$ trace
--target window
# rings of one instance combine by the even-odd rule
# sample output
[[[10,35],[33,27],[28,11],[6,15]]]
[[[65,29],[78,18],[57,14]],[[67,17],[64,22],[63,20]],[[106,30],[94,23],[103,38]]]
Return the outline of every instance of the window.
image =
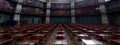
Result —
[[[105,2],[109,1],[111,0],[105,0]]]

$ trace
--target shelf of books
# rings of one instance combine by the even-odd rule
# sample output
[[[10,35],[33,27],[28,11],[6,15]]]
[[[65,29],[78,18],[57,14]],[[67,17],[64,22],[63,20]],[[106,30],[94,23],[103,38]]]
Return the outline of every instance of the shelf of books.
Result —
[[[95,9],[99,7],[97,0],[83,0],[81,1],[75,2],[75,12],[76,16],[83,15],[96,15],[100,14],[100,10]]]
[[[45,10],[43,9],[30,7],[28,6],[24,6],[22,9],[21,14],[30,15],[42,15],[40,16],[45,15]]]
[[[15,12],[16,4],[14,4],[5,0],[0,0],[0,12],[5,13],[14,13]]]
[[[108,14],[111,13],[113,13],[118,14],[120,11],[120,1],[115,1],[113,2],[105,3],[106,9]]]
[[[45,8],[46,4],[45,6],[46,2],[41,1],[37,0],[23,0],[22,2],[22,0],[18,2],[17,0],[13,0],[10,2],[13,2],[21,4],[26,6],[37,7],[41,8]]]
[[[22,5],[22,8],[20,13],[21,15],[25,15],[25,16],[27,15],[27,16],[30,15],[30,16],[45,16],[46,15],[46,2],[43,2],[43,1],[38,1],[38,0],[8,0],[7,2],[14,3],[10,5],[16,4],[15,7],[16,7],[17,4],[19,4]],[[14,10],[16,9],[14,8]],[[6,2],[6,1],[5,1]]]
[[[51,3],[51,6],[50,11],[51,11],[50,15],[53,16],[70,16],[71,15],[70,11],[71,13],[71,7],[70,3]]]

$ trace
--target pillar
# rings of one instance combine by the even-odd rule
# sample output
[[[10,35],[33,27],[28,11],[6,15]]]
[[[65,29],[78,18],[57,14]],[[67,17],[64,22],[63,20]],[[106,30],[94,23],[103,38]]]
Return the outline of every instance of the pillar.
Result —
[[[49,1],[47,4],[46,16],[46,22],[47,24],[50,23],[50,5],[51,5]]]
[[[100,12],[101,12],[102,24],[108,24],[108,20],[107,16],[106,12],[107,13],[105,5],[103,3],[106,1],[104,0],[98,0],[99,3],[101,3],[99,7]]]
[[[20,25],[20,14],[22,9],[22,5],[21,4],[17,4],[15,12],[17,14],[14,15],[14,19],[13,20],[18,22],[18,25]],[[22,3],[24,1],[22,0],[18,0],[19,3]]]
[[[74,1],[71,1],[71,23],[76,23],[75,14],[75,10]]]

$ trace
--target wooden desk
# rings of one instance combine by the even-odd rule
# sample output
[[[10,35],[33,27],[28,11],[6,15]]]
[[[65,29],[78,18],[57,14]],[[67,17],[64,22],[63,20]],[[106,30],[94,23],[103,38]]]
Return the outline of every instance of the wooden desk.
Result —
[[[110,36],[112,35],[104,34],[97,34],[97,36],[102,37],[104,40],[109,41],[110,40]]]
[[[19,33],[14,35],[16,37],[21,37],[26,35],[28,34]]]
[[[112,41],[120,45],[120,39],[111,39]]]
[[[12,40],[13,39],[0,39],[0,44],[6,43]]]
[[[115,34],[119,36],[120,36],[120,34]]]
[[[46,35],[44,34],[33,34],[38,37],[42,37]]]
[[[95,34],[98,36],[105,37],[109,37],[111,35],[103,34]]]
[[[113,31],[109,31],[105,30],[105,31],[102,32],[110,33]]]
[[[17,33],[15,32],[20,32],[20,30],[12,30],[12,32]]]
[[[59,32],[66,32],[64,31],[56,31]]]
[[[97,28],[95,28],[95,30],[100,30]]]
[[[88,29],[84,28],[82,30],[86,31]]]
[[[24,41],[18,43],[21,45],[34,45],[39,41],[37,40],[28,40]]]
[[[5,30],[0,30],[0,32],[5,32]]]
[[[71,32],[76,33],[79,31],[76,30]]]
[[[0,33],[0,36],[2,36],[10,33]]]
[[[48,33],[50,31],[47,30],[45,31],[42,32]]]
[[[31,33],[36,32],[33,30],[29,30],[26,32]]]

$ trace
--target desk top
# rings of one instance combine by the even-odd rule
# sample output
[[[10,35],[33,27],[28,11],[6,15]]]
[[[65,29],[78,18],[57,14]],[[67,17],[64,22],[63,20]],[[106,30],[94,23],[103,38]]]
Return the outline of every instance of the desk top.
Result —
[[[45,32],[50,32],[48,31],[42,31]]]
[[[67,40],[55,40],[55,41],[51,43],[53,44],[59,44],[57,45],[62,44],[68,44]]]
[[[13,36],[24,36],[28,34],[18,33],[20,34],[16,34]]]
[[[20,32],[20,30],[14,30],[11,32]]]
[[[56,34],[56,36],[67,36],[64,34]]]
[[[113,31],[109,31],[105,30],[105,31],[102,32],[111,32]]]
[[[118,35],[120,36],[120,34],[115,34]]]
[[[88,30],[85,28],[81,29],[84,30]]]
[[[112,39],[112,41],[120,44],[120,39],[114,40],[116,39]]]
[[[71,31],[74,32],[79,32],[77,31]]]
[[[86,34],[75,34],[78,36],[89,36]]]
[[[28,40],[21,42],[21,44],[25,45],[23,44],[28,45],[33,45],[37,43],[39,41],[37,40]],[[19,44],[20,44],[20,43],[19,43]]]
[[[66,32],[64,31],[56,31],[59,32]]]
[[[34,30],[29,30],[26,32],[34,32]]]
[[[99,36],[109,36],[111,35],[103,34],[96,34]]]
[[[103,43],[97,40],[93,39],[88,40],[86,39],[82,39],[83,42],[87,45],[103,45]]]
[[[97,31],[89,30],[91,31],[86,31],[89,32],[95,32]]]
[[[5,30],[0,30],[0,32],[5,32]]]
[[[45,34],[33,34],[36,36],[45,36]]]
[[[10,33],[0,33],[0,36],[2,36]]]

